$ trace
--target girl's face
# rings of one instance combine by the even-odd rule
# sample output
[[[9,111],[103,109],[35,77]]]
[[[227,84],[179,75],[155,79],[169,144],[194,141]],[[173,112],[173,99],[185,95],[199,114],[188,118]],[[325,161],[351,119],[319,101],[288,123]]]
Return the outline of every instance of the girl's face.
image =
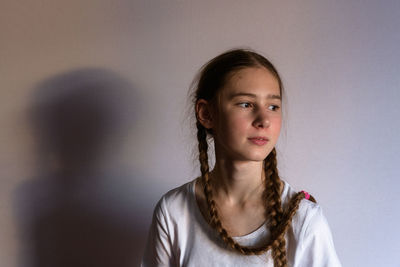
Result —
[[[213,116],[212,128],[215,144],[217,157],[233,160],[246,161],[261,161],[265,159],[272,150],[277,142],[280,133],[282,116],[281,109],[281,98],[279,84],[276,78],[266,68],[260,67],[258,68],[248,68],[242,69],[232,74],[217,96],[217,110]]]

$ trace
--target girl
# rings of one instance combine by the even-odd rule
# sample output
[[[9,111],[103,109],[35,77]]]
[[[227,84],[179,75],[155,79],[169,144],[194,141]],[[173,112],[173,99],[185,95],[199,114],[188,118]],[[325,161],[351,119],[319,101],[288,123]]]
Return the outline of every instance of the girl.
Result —
[[[328,225],[320,207],[312,196],[303,191],[297,192],[287,183],[279,178],[277,165],[275,145],[280,133],[282,117],[281,109],[283,88],[280,76],[275,68],[267,59],[253,51],[239,49],[226,52],[209,61],[202,69],[196,83],[193,102],[195,108],[201,177],[170,191],[161,198],[155,209],[146,249],[141,266],[261,266],[332,267],[341,266],[337,257]],[[208,137],[213,138],[215,149],[215,166],[210,173],[208,161]]]

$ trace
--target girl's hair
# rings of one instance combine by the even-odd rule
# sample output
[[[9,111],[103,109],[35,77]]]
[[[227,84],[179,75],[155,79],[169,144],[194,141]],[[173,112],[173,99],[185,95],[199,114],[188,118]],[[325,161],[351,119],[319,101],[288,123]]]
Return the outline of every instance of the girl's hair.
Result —
[[[270,153],[264,161],[265,179],[265,187],[263,195],[267,225],[271,232],[270,239],[263,245],[259,247],[250,247],[242,246],[230,237],[220,221],[212,192],[210,180],[208,158],[208,148],[207,135],[212,135],[212,131],[205,128],[197,118],[197,134],[201,174],[204,186],[204,192],[209,212],[211,226],[218,231],[220,237],[231,248],[245,255],[256,255],[261,254],[271,249],[275,266],[287,266],[285,233],[290,225],[291,221],[299,206],[300,201],[306,196],[303,192],[296,193],[290,201],[287,210],[283,210],[281,202],[280,189],[281,181],[278,174],[275,147]],[[233,73],[245,68],[265,68],[270,71],[277,80],[279,84],[281,96],[283,92],[283,87],[281,79],[275,67],[264,57],[253,51],[245,49],[234,49],[226,52],[212,59],[201,68],[197,81],[195,81],[195,91],[193,97],[193,101],[195,105],[199,99],[204,99],[211,102],[214,101],[218,93]],[[310,200],[315,202],[314,198],[310,195]]]

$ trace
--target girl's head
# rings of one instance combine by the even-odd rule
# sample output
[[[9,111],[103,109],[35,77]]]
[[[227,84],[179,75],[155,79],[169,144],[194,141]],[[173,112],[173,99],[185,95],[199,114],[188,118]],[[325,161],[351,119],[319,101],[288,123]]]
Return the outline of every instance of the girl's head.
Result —
[[[209,61],[201,70],[194,97],[198,131],[204,131],[212,136],[216,145],[216,155],[222,156],[227,153],[237,159],[245,159],[262,161],[271,152],[277,141],[280,132],[281,122],[281,107],[282,83],[278,73],[273,65],[264,57],[252,51],[239,49],[229,51]]]
[[[236,71],[246,68],[256,68],[263,67],[270,71],[270,72],[276,79],[279,85],[281,96],[282,94],[283,88],[281,79],[276,69],[269,60],[254,51],[242,49],[234,49],[226,52],[212,59],[202,67],[197,83],[197,86],[194,97],[195,102],[199,99],[204,99],[208,101],[213,100],[219,91],[225,84],[230,75]]]

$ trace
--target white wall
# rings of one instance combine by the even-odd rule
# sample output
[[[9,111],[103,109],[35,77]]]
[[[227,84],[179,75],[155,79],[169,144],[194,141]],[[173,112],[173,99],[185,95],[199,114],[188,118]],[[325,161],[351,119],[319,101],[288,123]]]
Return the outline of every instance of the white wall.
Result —
[[[195,143],[187,118],[187,89],[198,68],[209,59],[228,49],[240,46],[251,47],[266,55],[275,64],[282,75],[288,97],[286,126],[278,147],[281,176],[296,188],[310,191],[322,205],[331,227],[338,254],[344,266],[398,266],[396,255],[400,252],[400,234],[397,228],[399,195],[397,191],[399,172],[399,84],[400,1],[127,1],[18,1],[4,0],[0,9],[0,150],[0,255],[2,266],[47,266],[45,260],[51,261],[58,257],[83,258],[91,265],[90,254],[98,257],[97,266],[111,266],[102,258],[115,259],[126,258],[126,262],[114,262],[112,266],[137,265],[154,205],[164,192],[193,178],[199,174],[191,153]],[[63,160],[75,168],[73,173],[53,173],[51,168],[57,151],[64,156]],[[69,249],[74,256],[59,255]],[[77,243],[83,254],[76,253]],[[46,247],[56,241],[61,245]],[[23,238],[30,238],[31,244],[26,243]],[[87,135],[96,137],[94,142]]]

